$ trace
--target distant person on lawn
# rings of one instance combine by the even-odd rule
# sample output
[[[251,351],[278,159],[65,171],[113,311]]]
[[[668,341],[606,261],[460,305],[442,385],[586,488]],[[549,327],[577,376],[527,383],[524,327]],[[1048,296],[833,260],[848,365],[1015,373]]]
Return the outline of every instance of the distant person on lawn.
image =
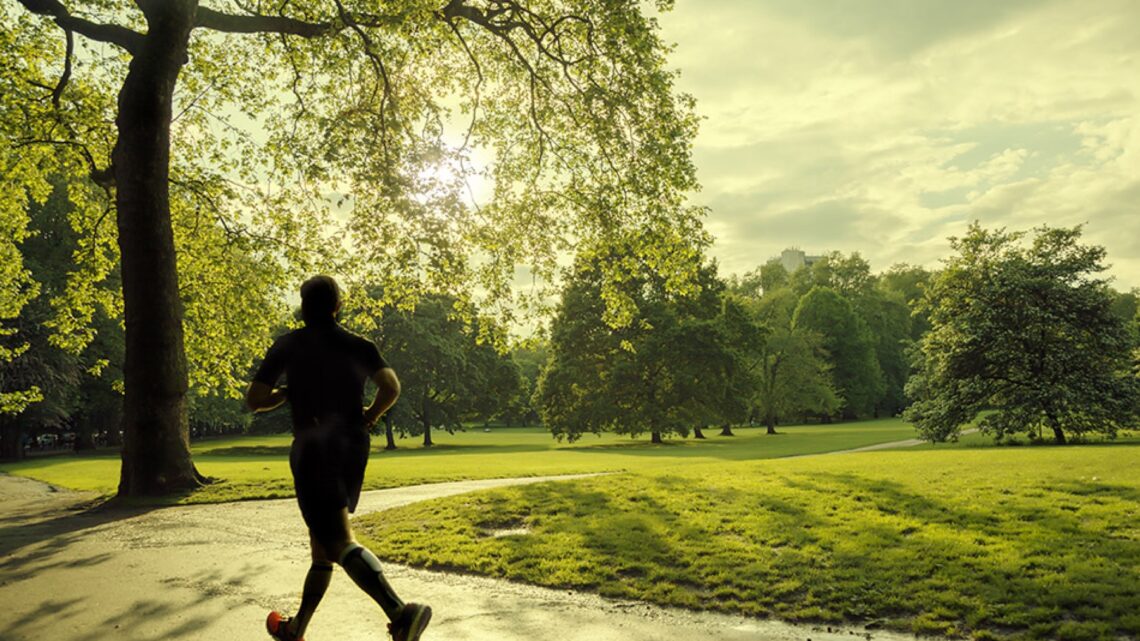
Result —
[[[430,606],[402,602],[384,577],[377,556],[355,541],[348,518],[357,505],[370,448],[369,428],[394,404],[401,390],[397,377],[372,342],[340,328],[336,317],[341,305],[340,288],[330,276],[315,276],[300,287],[302,315],[305,326],[275,340],[249,388],[245,402],[254,411],[269,411],[288,401],[291,407],[294,438],[289,456],[300,513],[309,529],[312,563],[305,580],[299,612],[289,619],[274,610],[267,618],[268,633],[279,641],[299,641],[330,582],[334,561],[341,565],[354,582],[381,606],[389,620],[388,630],[396,641],[417,641],[431,618]],[[377,386],[376,396],[367,408],[361,407],[365,380],[370,378]],[[288,386],[275,387],[284,373]]]

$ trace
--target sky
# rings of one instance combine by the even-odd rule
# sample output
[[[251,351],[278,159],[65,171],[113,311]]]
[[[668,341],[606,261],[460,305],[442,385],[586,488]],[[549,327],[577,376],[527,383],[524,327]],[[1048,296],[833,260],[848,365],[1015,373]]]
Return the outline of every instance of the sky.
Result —
[[[703,189],[693,200],[709,208],[706,226],[717,237],[712,252],[724,274],[746,272],[791,246],[815,255],[834,250],[861,253],[878,272],[900,262],[936,267],[950,252],[948,236],[963,235],[969,222],[1011,229],[1085,224],[1084,241],[1105,246],[1115,289],[1140,288],[1140,0],[676,0],[675,10],[660,16],[663,39],[676,45],[669,62],[681,72],[677,88],[696,97],[702,124],[693,152]]]

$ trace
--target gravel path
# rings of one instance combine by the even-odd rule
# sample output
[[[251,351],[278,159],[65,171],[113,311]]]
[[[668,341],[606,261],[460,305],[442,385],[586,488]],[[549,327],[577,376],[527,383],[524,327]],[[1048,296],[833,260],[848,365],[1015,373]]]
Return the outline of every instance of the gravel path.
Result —
[[[267,639],[262,623],[268,609],[293,610],[299,601],[299,589],[308,565],[306,534],[293,500],[256,501],[135,511],[89,509],[94,496],[55,489],[35,481],[0,474],[0,599],[6,615],[0,634],[5,641],[63,641],[193,639],[220,641]],[[877,631],[790,625],[747,618],[662,608],[572,591],[548,589],[471,576],[430,572],[388,564],[384,571],[403,598],[431,603],[436,612],[424,641],[676,641],[832,641],[860,639],[911,641],[914,637]],[[382,613],[339,569],[306,635],[309,640],[361,641],[386,639]],[[569,476],[447,483],[365,492],[357,514],[486,488],[574,478]]]

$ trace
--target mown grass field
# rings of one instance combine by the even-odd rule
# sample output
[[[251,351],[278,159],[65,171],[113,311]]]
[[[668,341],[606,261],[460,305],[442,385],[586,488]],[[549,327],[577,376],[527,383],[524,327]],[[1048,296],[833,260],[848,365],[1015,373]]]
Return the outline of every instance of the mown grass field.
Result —
[[[1140,638],[1140,442],[1131,439],[1115,444],[1065,447],[983,447],[967,442],[937,451],[898,450],[780,460],[691,461],[691,465],[490,491],[429,502],[361,518],[359,529],[384,558],[421,567],[460,570],[543,585],[575,588],[669,605],[808,621],[867,622],[912,632],[976,638],[1109,639]]]
[[[894,418],[874,421],[781,428],[781,435],[767,436],[762,428],[736,428],[734,437],[721,437],[718,430],[706,430],[707,439],[670,439],[663,445],[652,445],[647,434],[638,439],[612,435],[586,436],[574,444],[556,442],[547,431],[537,428],[494,428],[490,433],[478,428],[452,434],[441,432],[434,434],[435,446],[423,449],[418,439],[399,439],[396,451],[383,451],[383,437],[373,437],[373,451],[364,486],[371,489],[444,481],[599,472],[638,472],[708,462],[748,460],[841,450],[913,437],[913,427]],[[290,437],[286,435],[229,438],[195,443],[192,448],[198,471],[221,481],[177,499],[178,504],[289,497],[294,495],[288,461]],[[93,454],[53,456],[0,465],[0,472],[25,476],[67,488],[113,495],[118,484],[120,459],[116,451]]]
[[[365,486],[375,488],[451,480],[594,472],[612,472],[603,477],[490,491],[420,504],[357,519],[359,532],[383,558],[422,567],[458,570],[671,605],[801,621],[869,623],[913,632],[975,638],[1140,639],[1140,434],[1087,445],[995,447],[984,435],[966,435],[958,442],[887,451],[789,458],[911,438],[914,430],[897,419],[846,424],[787,427],[770,437],[761,428],[737,429],[736,437],[672,440],[662,446],[618,436],[586,437],[576,444],[559,443],[539,429],[502,429],[436,435],[437,446],[424,450],[415,439],[400,440],[398,451],[384,452],[377,438]],[[199,470],[224,480],[177,500],[186,503],[292,496],[286,435],[205,441],[193,445]],[[32,477],[65,487],[112,494],[118,477],[118,455],[50,456],[1,466],[0,471]]]

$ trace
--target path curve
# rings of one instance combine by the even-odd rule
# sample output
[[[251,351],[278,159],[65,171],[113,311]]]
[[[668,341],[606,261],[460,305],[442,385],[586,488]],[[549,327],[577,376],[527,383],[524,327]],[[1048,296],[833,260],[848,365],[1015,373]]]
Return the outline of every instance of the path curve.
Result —
[[[294,610],[308,562],[305,531],[292,499],[188,506],[151,510],[87,510],[94,495],[58,490],[32,480],[0,474],[0,602],[7,606],[2,638],[8,641],[94,641],[103,639],[157,641],[161,639],[264,640],[263,621],[268,609]],[[875,630],[792,625],[748,618],[657,607],[638,602],[607,599],[588,593],[542,588],[486,578],[424,571],[387,563],[385,572],[403,598],[430,602],[437,612],[424,641],[708,641],[847,641],[858,638],[886,641],[912,641],[915,637]],[[306,635],[309,640],[365,641],[386,639],[380,611],[339,570]],[[365,492],[357,514],[486,488],[579,478],[564,476],[443,483]]]

